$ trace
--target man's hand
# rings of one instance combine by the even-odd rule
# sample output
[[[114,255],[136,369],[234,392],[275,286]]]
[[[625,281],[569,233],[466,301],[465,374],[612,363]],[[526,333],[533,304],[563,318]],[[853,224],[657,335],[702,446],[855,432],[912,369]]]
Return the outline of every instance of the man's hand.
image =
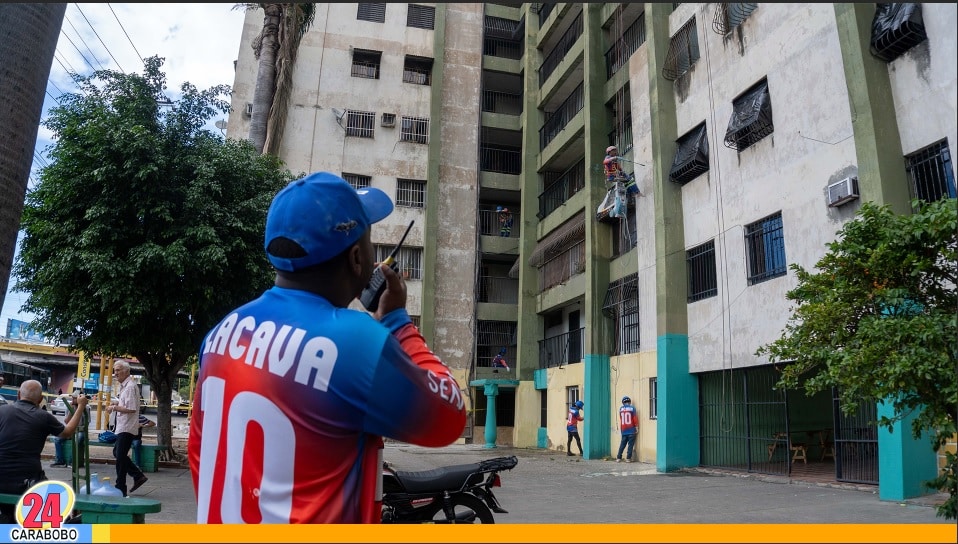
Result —
[[[82,408],[86,407],[89,401],[89,398],[85,395],[79,395],[77,398],[77,403],[80,408]]]
[[[375,319],[380,320],[386,315],[392,311],[399,308],[405,308],[407,300],[407,294],[405,282],[399,274],[390,267],[378,264],[386,280],[386,288],[381,297],[377,310],[373,315]]]

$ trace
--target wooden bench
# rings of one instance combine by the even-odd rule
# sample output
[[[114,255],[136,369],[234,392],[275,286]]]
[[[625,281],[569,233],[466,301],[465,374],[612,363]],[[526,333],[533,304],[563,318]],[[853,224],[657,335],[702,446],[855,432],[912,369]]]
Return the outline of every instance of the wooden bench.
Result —
[[[141,443],[139,455],[140,463],[138,466],[145,472],[157,472],[159,467],[157,457],[157,452],[168,449],[168,447],[162,445]],[[73,460],[73,439],[68,439],[63,443],[64,451],[64,459],[68,464],[72,464]],[[109,448],[112,456],[112,451],[114,444],[101,442],[97,440],[93,440],[89,442],[91,450],[96,447],[102,447]],[[54,442],[54,437],[48,437],[49,442]],[[95,457],[91,452],[91,459]]]
[[[145,524],[145,515],[151,513],[157,513],[161,511],[161,504],[159,500],[137,497],[123,497],[91,495],[77,493],[74,508],[81,516],[79,522],[85,524]],[[16,505],[20,499],[20,495],[8,494],[0,494],[0,504]]]

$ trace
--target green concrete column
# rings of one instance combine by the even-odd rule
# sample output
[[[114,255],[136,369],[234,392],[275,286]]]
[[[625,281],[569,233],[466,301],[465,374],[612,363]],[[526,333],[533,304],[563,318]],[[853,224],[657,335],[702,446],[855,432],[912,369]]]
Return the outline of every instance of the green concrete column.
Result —
[[[484,393],[486,397],[486,408],[485,431],[484,435],[485,441],[484,448],[489,449],[497,447],[496,442],[497,437],[496,402],[496,398],[498,394],[498,385],[487,383],[484,387]]]
[[[600,459],[611,454],[610,450],[612,419],[611,412],[608,408],[611,404],[611,392],[610,355],[586,354],[585,358],[584,385],[585,419],[583,427],[584,457],[588,459]]]
[[[920,439],[914,439],[910,428],[916,416],[912,413],[905,416],[899,421],[895,422],[891,430],[884,426],[879,426],[878,433],[879,496],[880,500],[899,501],[928,494],[934,492],[922,484],[937,477],[937,462],[930,437],[925,435]],[[897,415],[892,405],[892,401],[878,402],[878,417],[892,418]]]

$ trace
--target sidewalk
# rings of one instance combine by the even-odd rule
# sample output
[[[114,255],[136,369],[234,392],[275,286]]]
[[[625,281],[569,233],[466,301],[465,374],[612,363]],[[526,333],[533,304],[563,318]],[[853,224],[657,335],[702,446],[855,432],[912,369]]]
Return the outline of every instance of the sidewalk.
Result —
[[[520,461],[515,469],[501,473],[502,486],[494,491],[508,514],[496,514],[498,524],[653,523],[763,524],[852,523],[877,524],[952,523],[936,517],[932,503],[943,498],[932,496],[900,503],[879,500],[876,489],[865,488],[839,488],[780,479],[772,480],[738,474],[723,474],[696,469],[671,473],[659,473],[653,465],[644,463],[628,464],[566,456],[564,452],[506,447],[487,449],[480,445],[455,445],[442,448],[427,448],[389,442],[383,457],[401,470],[426,470],[442,466],[469,463],[493,457],[515,455]],[[147,523],[195,523],[196,508],[192,480],[188,467],[161,466],[158,472],[147,474],[149,481],[132,495],[161,500],[162,512],[147,516]],[[43,460],[49,478],[70,481],[70,468],[49,468],[50,460]],[[114,465],[97,462],[101,454],[91,461],[91,471],[115,478]]]

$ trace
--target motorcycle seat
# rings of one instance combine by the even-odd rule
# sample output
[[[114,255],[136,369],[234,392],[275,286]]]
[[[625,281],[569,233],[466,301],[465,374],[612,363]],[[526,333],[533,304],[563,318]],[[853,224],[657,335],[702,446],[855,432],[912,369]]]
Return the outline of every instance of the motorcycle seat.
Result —
[[[481,483],[483,479],[482,469],[479,463],[466,464],[441,467],[424,471],[395,471],[396,475],[408,493],[420,493],[445,490],[456,491],[466,486]]]

